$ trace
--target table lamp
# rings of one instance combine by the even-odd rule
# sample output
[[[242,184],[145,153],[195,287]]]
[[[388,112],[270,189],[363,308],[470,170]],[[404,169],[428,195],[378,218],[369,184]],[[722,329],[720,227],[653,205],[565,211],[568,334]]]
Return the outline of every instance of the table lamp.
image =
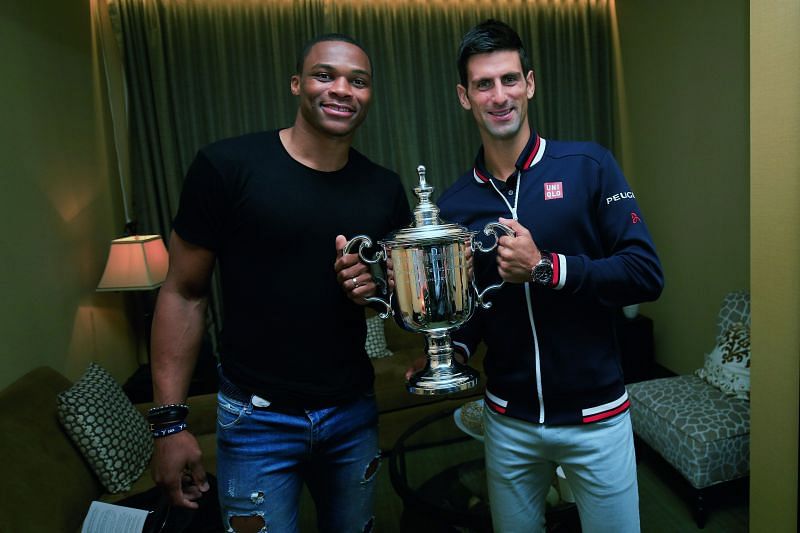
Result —
[[[157,288],[162,284],[166,277],[169,261],[167,251],[160,235],[133,235],[112,240],[105,269],[97,287],[97,291],[125,291],[148,290]]]
[[[118,291],[138,291],[138,299],[144,324],[144,341],[146,346],[147,360],[146,364],[141,364],[134,374],[123,384],[123,389],[132,401],[137,402],[152,400],[152,386],[150,378],[150,347],[152,310],[154,305],[155,291],[165,280],[167,273],[169,260],[166,248],[160,235],[131,235],[112,240],[105,269],[96,290],[101,292]]]

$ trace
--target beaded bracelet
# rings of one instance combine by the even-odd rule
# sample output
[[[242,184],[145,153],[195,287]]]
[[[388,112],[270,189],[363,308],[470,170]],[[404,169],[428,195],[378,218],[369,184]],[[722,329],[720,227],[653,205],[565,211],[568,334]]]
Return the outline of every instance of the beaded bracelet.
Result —
[[[151,431],[153,438],[159,438],[168,436],[182,431],[188,428],[188,424],[185,422],[181,422],[181,423],[158,429],[155,429]]]

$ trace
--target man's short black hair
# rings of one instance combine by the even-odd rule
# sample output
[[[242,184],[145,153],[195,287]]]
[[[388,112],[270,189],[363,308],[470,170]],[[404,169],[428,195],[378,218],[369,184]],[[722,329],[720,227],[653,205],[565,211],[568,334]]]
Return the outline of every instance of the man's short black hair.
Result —
[[[363,45],[354,38],[348,35],[340,33],[328,33],[315,37],[306,43],[297,59],[296,68],[296,74],[302,74],[303,66],[305,60],[309,54],[312,47],[321,42],[327,42],[331,41],[348,43],[356,46],[362,50],[368,58],[370,69],[370,74],[372,74],[374,69],[372,60],[370,55]]]
[[[531,68],[530,62],[521,40],[516,31],[504,22],[493,19],[489,19],[475,26],[464,35],[459,48],[458,59],[458,67],[461,85],[467,88],[467,64],[471,56],[486,53],[509,50],[518,52],[523,70],[523,75],[527,75]]]

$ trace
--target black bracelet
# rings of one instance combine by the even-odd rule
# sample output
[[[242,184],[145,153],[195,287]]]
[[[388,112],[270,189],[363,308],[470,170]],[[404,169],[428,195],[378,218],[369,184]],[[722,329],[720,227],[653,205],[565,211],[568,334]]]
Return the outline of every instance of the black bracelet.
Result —
[[[153,430],[151,431],[153,438],[160,438],[168,436],[173,434],[178,433],[188,428],[188,424],[185,422],[181,422],[181,423],[158,429]]]
[[[188,416],[189,408],[187,404],[168,404],[154,407],[149,410],[146,419],[152,425],[161,425],[178,420],[183,420]]]
[[[150,423],[148,424],[150,432],[157,430],[187,422],[185,419],[170,419],[172,420],[162,422]]]

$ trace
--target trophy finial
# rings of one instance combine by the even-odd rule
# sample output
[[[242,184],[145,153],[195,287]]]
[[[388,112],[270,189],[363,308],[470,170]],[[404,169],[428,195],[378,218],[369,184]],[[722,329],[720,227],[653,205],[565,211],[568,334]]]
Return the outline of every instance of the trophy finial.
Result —
[[[413,189],[419,200],[419,203],[414,210],[414,214],[415,222],[417,227],[439,224],[439,217],[438,219],[439,210],[437,206],[429,200],[434,188],[426,183],[426,169],[424,165],[418,165],[417,170],[419,177],[419,186]]]
[[[419,177],[420,188],[425,188],[427,187],[426,178],[426,170],[425,166],[420,164],[417,168],[417,170]]]

